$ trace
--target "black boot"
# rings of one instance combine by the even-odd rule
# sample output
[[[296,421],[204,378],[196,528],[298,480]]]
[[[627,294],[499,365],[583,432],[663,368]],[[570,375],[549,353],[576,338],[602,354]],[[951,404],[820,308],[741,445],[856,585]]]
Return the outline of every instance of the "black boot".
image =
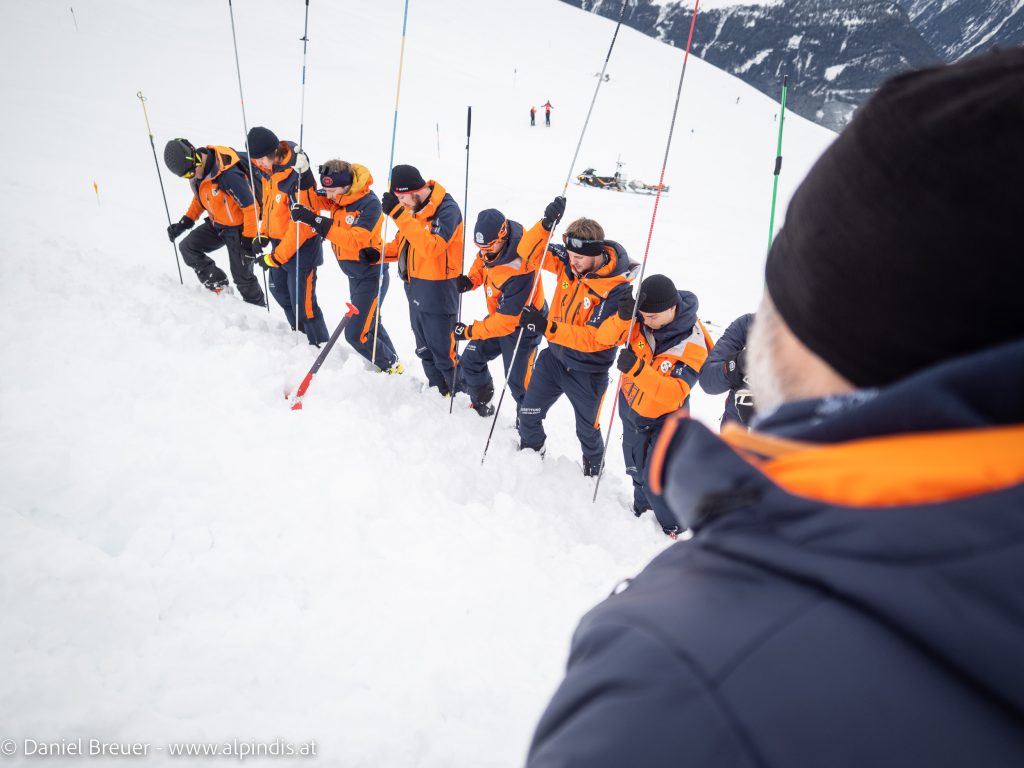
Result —
[[[489,417],[493,415],[496,409],[489,403],[481,403],[473,402],[470,407],[477,412],[480,417]]]
[[[478,388],[471,398],[471,407],[482,417],[488,417],[494,414],[495,410],[490,403],[494,394],[493,384],[489,383]]]
[[[587,477],[594,477],[598,476],[600,468],[600,464],[592,464],[585,456],[583,459],[583,474]]]
[[[213,265],[202,273],[197,273],[201,281],[206,288],[216,293],[223,291],[228,285],[228,280],[226,274],[219,268],[215,265]]]

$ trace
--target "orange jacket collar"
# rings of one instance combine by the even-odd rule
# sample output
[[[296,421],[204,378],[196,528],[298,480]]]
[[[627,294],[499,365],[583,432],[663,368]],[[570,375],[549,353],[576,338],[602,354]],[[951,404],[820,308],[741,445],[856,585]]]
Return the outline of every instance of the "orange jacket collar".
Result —
[[[791,494],[843,506],[872,507],[935,503],[999,490],[1024,482],[1024,425],[972,429],[880,437],[826,445],[782,439],[729,425],[721,436],[738,454],[779,487]]]
[[[370,192],[370,188],[373,182],[373,177],[369,170],[364,166],[357,164],[352,164],[353,177],[353,181],[351,189],[349,193],[339,198],[337,202],[338,206],[346,206],[364,197]]]
[[[414,213],[410,210],[416,218],[427,219],[434,216],[445,196],[446,192],[445,188],[432,179],[426,183],[432,190],[431,194],[425,206]]]

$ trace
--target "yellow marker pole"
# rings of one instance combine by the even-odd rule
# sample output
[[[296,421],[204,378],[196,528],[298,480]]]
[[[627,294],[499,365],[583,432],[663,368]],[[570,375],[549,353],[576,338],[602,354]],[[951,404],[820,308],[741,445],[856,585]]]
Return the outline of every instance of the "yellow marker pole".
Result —
[[[99,196],[98,185],[96,181],[94,179],[93,184],[94,191],[96,195],[98,207],[100,204],[100,200]]]

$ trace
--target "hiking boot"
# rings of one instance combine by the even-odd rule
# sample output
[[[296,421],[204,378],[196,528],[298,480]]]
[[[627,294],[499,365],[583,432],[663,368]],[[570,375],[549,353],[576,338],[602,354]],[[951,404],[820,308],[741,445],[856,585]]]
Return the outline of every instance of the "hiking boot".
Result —
[[[495,412],[495,408],[489,403],[471,403],[470,407],[477,412],[479,416],[486,418],[492,416]]]
[[[389,375],[399,375],[403,374],[405,370],[403,365],[400,360],[396,360],[393,365],[383,371],[385,373]]]
[[[583,459],[583,475],[586,477],[598,477],[600,470],[600,464],[592,464],[585,456]]]

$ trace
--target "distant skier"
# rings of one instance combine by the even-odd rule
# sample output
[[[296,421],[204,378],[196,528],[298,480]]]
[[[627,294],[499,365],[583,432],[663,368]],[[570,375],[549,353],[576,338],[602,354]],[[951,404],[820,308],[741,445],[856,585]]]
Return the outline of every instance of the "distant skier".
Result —
[[[386,296],[389,284],[389,269],[385,266],[381,276],[381,225],[383,220],[380,201],[370,188],[374,180],[367,167],[333,158],[319,167],[319,177],[323,193],[315,196],[313,210],[299,203],[293,203],[290,209],[291,220],[305,223],[330,242],[339,266],[348,279],[351,303],[358,309],[357,322],[350,322],[345,329],[345,338],[354,349],[384,372],[391,374],[401,374],[404,370],[383,323],[377,320],[378,304],[378,283],[380,279],[380,302]],[[375,338],[377,346],[375,355],[373,346]]]
[[[544,217],[528,230],[495,209],[486,209],[479,214],[474,229],[474,240],[479,250],[468,275],[458,277],[459,291],[463,292],[484,286],[488,313],[485,319],[470,323],[456,323],[453,337],[469,342],[459,362],[460,378],[471,399],[471,406],[482,416],[490,416],[495,410],[490,404],[494,391],[493,380],[488,368],[489,361],[501,356],[511,392],[518,408],[523,400],[537,348],[543,337],[539,331],[524,332],[514,362],[511,357],[516,343],[519,318],[530,297],[539,263],[536,254],[543,246],[560,215],[558,204],[549,204]],[[530,307],[546,315],[547,310],[542,284],[538,282]]]
[[[545,113],[545,125],[550,128],[551,122],[551,112],[553,107],[549,99],[543,106]]]
[[[632,478],[634,492],[633,511],[636,517],[653,508],[645,490],[646,467],[662,427],[669,414],[688,406],[691,391],[714,343],[696,314],[700,302],[692,292],[677,289],[666,275],[651,275],[644,280],[639,289],[639,307],[631,292],[619,299],[617,314],[602,325],[597,334],[598,341],[626,345],[618,355],[617,367],[623,374],[618,406],[623,428],[623,450],[627,474]],[[676,519],[655,509],[658,520],[666,534],[674,536],[680,532]],[[637,309],[631,337],[626,339],[632,317]]]
[[[535,118],[537,110],[535,106],[531,106],[530,111],[530,123],[531,127],[535,125]]]
[[[283,310],[291,326],[305,333],[310,344],[318,346],[330,338],[316,296],[316,268],[323,263],[322,238],[311,227],[291,221],[288,204],[298,201],[313,208],[316,184],[306,154],[299,152],[294,142],[280,141],[274,133],[265,127],[255,126],[248,133],[248,146],[262,179],[262,230],[272,247],[272,252],[259,256],[258,263],[270,270],[270,291]]]
[[[520,412],[519,426],[520,448],[543,452],[546,438],[542,423],[549,409],[562,394],[566,395],[575,411],[576,433],[582,447],[584,476],[597,475],[603,450],[603,440],[598,422],[602,401],[608,385],[608,372],[615,359],[615,344],[601,342],[597,336],[601,325],[615,314],[621,297],[628,294],[630,281],[635,279],[635,271],[623,247],[614,241],[607,240],[600,224],[592,219],[580,218],[569,224],[563,236],[564,245],[552,245],[543,267],[556,275],[556,287],[548,317],[534,307],[523,310],[519,325],[528,332],[543,332],[549,343],[538,355]],[[564,206],[564,198],[556,198],[555,203]]]
[[[446,397],[451,395],[450,386],[454,369],[454,347],[452,336],[458,305],[457,279],[462,269],[463,225],[462,214],[454,198],[437,182],[424,180],[418,169],[410,165],[396,165],[391,172],[391,189],[382,195],[382,210],[399,226],[395,239],[384,246],[386,261],[396,261],[409,303],[410,320],[416,343],[416,355],[420,358],[429,384]]]
[[[726,329],[713,349],[700,373],[699,383],[702,389],[709,394],[715,395],[727,392],[724,413],[721,420],[721,428],[732,421],[744,426],[749,425],[754,409],[754,399],[748,379],[746,355],[747,336],[754,319],[754,313],[747,313],[735,319]]]
[[[227,245],[230,270],[241,297],[248,303],[265,306],[265,297],[253,272],[252,241],[257,232],[257,212],[247,172],[247,158],[229,147],[210,145],[198,149],[185,139],[177,138],[167,142],[164,152],[165,165],[176,175],[189,180],[194,196],[186,214],[166,229],[172,242],[184,232],[191,229],[203,212],[207,213],[207,220],[183,240],[180,248],[183,261],[193,269],[201,283],[210,290],[219,293],[228,283],[226,275],[207,254]]]

